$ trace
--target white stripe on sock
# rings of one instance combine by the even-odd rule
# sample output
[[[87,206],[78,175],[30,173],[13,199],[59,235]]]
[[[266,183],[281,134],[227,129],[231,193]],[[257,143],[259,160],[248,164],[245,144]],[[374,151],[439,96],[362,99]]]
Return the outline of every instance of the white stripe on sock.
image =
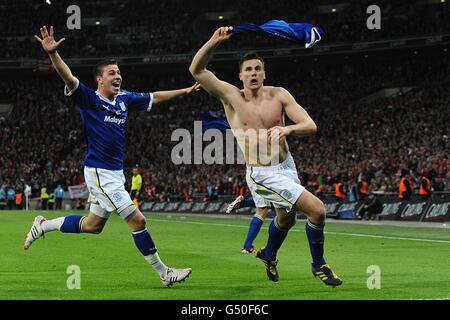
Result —
[[[82,233],[83,231],[83,223],[82,225],[83,220],[87,217],[85,216],[84,216],[80,219],[79,226],[79,232]]]
[[[145,228],[143,229],[138,231],[134,231],[131,233],[135,235],[145,232],[147,232],[147,228]]]
[[[265,221],[263,220],[265,219],[260,216],[256,214],[254,214],[254,217],[260,219],[258,220]]]

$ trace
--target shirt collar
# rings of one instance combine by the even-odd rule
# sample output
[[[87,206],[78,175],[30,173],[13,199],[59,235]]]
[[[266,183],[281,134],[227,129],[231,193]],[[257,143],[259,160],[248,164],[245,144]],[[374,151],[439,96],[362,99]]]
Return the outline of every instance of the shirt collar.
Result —
[[[95,92],[102,101],[103,99],[103,101],[108,103],[114,106],[116,105],[116,98],[115,96],[114,100],[109,100],[109,99],[105,97],[97,91],[95,91]]]

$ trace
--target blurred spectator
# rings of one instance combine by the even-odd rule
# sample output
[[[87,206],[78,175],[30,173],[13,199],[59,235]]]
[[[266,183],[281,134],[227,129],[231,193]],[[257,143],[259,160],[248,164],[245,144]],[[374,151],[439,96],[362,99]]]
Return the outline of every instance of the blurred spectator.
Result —
[[[80,198],[79,197],[76,201],[75,206],[77,210],[84,210],[85,208],[85,200],[84,200]]]
[[[431,183],[429,179],[423,174],[422,174],[420,179],[419,182],[419,194],[423,200],[428,200],[429,197],[431,193]]]
[[[383,209],[383,206],[379,199],[377,198],[375,194],[371,193],[371,194],[367,196],[359,213],[359,219],[369,220],[373,220],[376,216],[376,215],[381,213]]]
[[[41,204],[41,208],[42,210],[46,210],[48,209],[48,205],[49,195],[47,191],[47,187],[44,185],[41,189],[40,198]]]
[[[348,201],[351,202],[357,202],[359,199],[357,192],[357,183],[353,180],[352,179],[349,183],[348,197]]]
[[[55,203],[56,199],[55,198],[55,194],[54,192],[50,192],[48,199],[48,210],[54,210],[55,208]]]
[[[130,196],[134,204],[139,208],[139,202],[141,198],[141,191],[143,182],[142,180],[142,176],[140,175],[138,166],[137,166],[132,169],[131,188],[130,192]]]
[[[320,185],[315,191],[316,196],[323,201],[325,197],[325,195],[324,190],[322,185]]]
[[[365,177],[361,177],[361,178],[358,182],[357,186],[357,190],[358,200],[360,201],[364,201],[367,196],[368,192],[368,185],[365,179]]]
[[[58,184],[57,188],[55,188],[54,192],[56,204],[55,209],[57,210],[61,210],[62,208],[62,204],[64,196],[65,193],[63,188],[62,188],[60,184]]]
[[[9,210],[12,210],[14,207],[15,202],[16,198],[16,194],[14,188],[11,186],[10,185],[7,189],[6,196],[7,194],[7,206]]]
[[[21,210],[22,210],[23,206],[23,201],[24,201],[23,197],[23,193],[22,190],[18,189],[16,193],[15,200],[16,209]]]
[[[338,182],[335,183],[335,197],[337,201],[342,202],[347,198],[347,193],[345,189],[345,185],[344,182],[342,178],[340,178]]]
[[[6,204],[6,193],[5,186],[3,183],[0,187],[0,202],[5,202]]]
[[[401,178],[399,184],[399,199],[404,200],[408,200],[411,198],[412,192],[412,188],[411,181],[407,174],[405,170],[402,170],[402,173]]]

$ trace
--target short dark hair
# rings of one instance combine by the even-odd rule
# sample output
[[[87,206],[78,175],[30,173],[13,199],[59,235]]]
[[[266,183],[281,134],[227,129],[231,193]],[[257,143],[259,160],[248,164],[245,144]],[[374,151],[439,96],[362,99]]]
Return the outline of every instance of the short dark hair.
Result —
[[[239,71],[241,71],[242,65],[245,61],[250,60],[256,59],[261,61],[264,67],[264,60],[255,52],[248,52],[240,59],[239,64]]]
[[[94,66],[93,75],[94,73],[94,78],[95,80],[97,76],[101,76],[103,71],[103,68],[108,65],[118,65],[117,61],[114,59],[106,59],[101,61]]]

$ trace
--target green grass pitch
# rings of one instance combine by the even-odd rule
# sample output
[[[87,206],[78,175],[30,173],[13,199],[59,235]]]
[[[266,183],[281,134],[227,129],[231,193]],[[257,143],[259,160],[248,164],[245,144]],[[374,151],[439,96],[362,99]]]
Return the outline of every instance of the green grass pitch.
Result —
[[[176,284],[171,288],[162,287],[158,276],[144,260],[134,245],[128,226],[118,216],[111,216],[101,235],[51,233],[35,242],[27,252],[22,249],[24,235],[29,229],[36,212],[12,211],[0,211],[0,299],[133,299],[168,300],[186,299],[201,300],[274,300],[349,299],[450,299],[450,282],[448,278],[450,255],[450,230],[446,228],[420,228],[340,223],[327,223],[325,238],[325,258],[344,282],[342,286],[334,288],[327,287],[312,276],[310,269],[310,255],[303,221],[299,221],[289,234],[278,254],[280,280],[277,284],[268,280],[263,264],[254,255],[242,254],[240,250],[247,231],[249,219],[238,216],[217,217],[171,214],[147,214],[147,225],[158,248],[160,256],[167,265],[175,267],[192,267],[194,273],[183,283]],[[81,288],[72,290],[67,289],[68,269],[72,265],[79,266],[81,273]],[[372,275],[366,271],[370,265],[379,266],[381,273],[381,288],[369,290],[367,286],[368,278]],[[261,248],[266,243],[269,220],[266,220],[260,233],[254,245]],[[45,212],[44,216],[51,218],[69,214],[62,212]]]

